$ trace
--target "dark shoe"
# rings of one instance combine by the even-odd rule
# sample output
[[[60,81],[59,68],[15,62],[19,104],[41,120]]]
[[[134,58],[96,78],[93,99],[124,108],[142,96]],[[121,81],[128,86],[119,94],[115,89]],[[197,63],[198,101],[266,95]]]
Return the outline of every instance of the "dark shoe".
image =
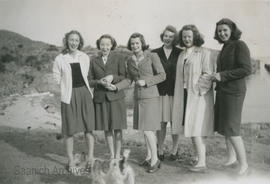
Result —
[[[148,170],[147,171],[147,172],[152,173],[153,173],[160,169],[161,167],[161,161],[159,160],[157,160],[156,164],[152,165],[154,166],[149,166]]]
[[[89,161],[88,161],[85,166],[85,172],[90,173],[92,172],[94,163]]]
[[[138,164],[140,165],[138,166],[147,167],[151,165],[150,163],[151,161],[149,158],[148,160],[144,160]]]
[[[177,150],[176,154],[170,154],[169,159],[172,161],[174,161],[178,159],[179,157],[178,151]]]
[[[165,157],[165,155],[163,154],[158,154],[158,157],[160,161],[164,161]]]
[[[205,166],[201,166],[203,167],[190,167],[189,170],[193,172],[204,173],[207,171],[207,167]]]

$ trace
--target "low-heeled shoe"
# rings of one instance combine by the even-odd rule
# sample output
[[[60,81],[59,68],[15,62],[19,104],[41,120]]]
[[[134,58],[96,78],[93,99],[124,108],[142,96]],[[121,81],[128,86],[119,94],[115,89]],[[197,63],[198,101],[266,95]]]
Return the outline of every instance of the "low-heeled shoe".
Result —
[[[161,167],[161,162],[162,161],[158,160],[157,161],[153,166],[149,166],[148,170],[147,171],[147,172],[152,173],[153,173],[160,169]]]

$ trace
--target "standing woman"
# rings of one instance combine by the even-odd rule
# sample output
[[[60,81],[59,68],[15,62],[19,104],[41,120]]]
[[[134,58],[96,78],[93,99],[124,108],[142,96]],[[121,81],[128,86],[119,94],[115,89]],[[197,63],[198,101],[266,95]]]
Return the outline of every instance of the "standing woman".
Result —
[[[160,36],[161,40],[163,43],[162,47],[152,50],[152,52],[157,53],[160,59],[166,73],[166,80],[162,82],[157,85],[160,96],[161,101],[162,115],[161,126],[161,130],[157,131],[158,149],[158,156],[161,161],[165,160],[164,159],[164,154],[163,150],[164,142],[166,135],[167,122],[172,122],[172,108],[173,102],[174,90],[176,70],[176,66],[177,62],[181,49],[176,47],[178,41],[177,38],[177,31],[175,27],[168,25],[164,30]],[[175,134],[173,122],[171,126],[172,133],[172,137],[173,143],[171,152],[169,158],[172,160],[176,160],[178,156],[178,146],[179,134]]]
[[[206,168],[206,148],[205,143],[202,137],[209,136],[214,133],[214,96],[212,87],[211,76],[210,76],[213,72],[214,68],[212,62],[210,62],[210,51],[200,46],[204,43],[204,41],[196,26],[192,25],[186,25],[179,31],[179,38],[180,46],[185,48],[185,50],[181,52],[177,64],[176,78],[174,95],[173,116],[173,124],[177,124],[179,133],[182,128],[182,123],[184,126],[184,135],[187,137],[191,137],[194,147],[198,157],[198,163],[189,169],[192,171],[204,171]]]
[[[56,57],[53,67],[53,71],[54,77],[58,83],[61,87],[61,106],[62,128],[62,133],[65,137],[68,158],[69,160],[68,166],[70,171],[75,174],[76,167],[73,155],[73,135],[79,132],[85,132],[86,138],[87,139],[88,153],[87,161],[92,162],[94,157],[93,153],[94,149],[94,137],[92,132],[95,128],[95,120],[94,107],[92,99],[92,93],[89,86],[87,78],[90,62],[89,57],[84,53],[80,51],[83,46],[83,39],[80,33],[73,30],[65,34],[63,41],[64,45],[64,49],[61,54]]]
[[[133,55],[128,59],[127,64],[128,73],[129,77],[121,83],[115,85],[119,90],[124,88],[131,84],[133,80],[135,82],[134,97],[135,104],[134,105],[133,123],[134,129],[141,130],[144,132],[145,139],[147,148],[147,154],[146,158],[140,165],[144,166],[148,166],[148,172],[152,173],[157,171],[160,167],[161,163],[157,156],[157,149],[155,131],[160,130],[161,114],[159,94],[157,88],[157,84],[165,80],[166,76],[165,72],[159,59],[157,55],[148,51],[148,44],[147,46],[143,35],[139,33],[133,33],[130,37],[127,45],[128,49],[132,51]]]
[[[251,74],[250,52],[247,46],[243,41],[239,40],[241,36],[241,32],[233,21],[225,18],[216,23],[215,38],[219,43],[223,44],[223,47],[220,53],[217,65],[217,72],[213,76],[213,80],[217,82],[216,92],[215,115],[215,130],[219,133],[225,136],[226,143],[228,154],[227,160],[224,166],[229,166],[238,160],[240,164],[239,175],[245,174],[248,170],[248,167],[245,149],[243,141],[240,135],[240,128],[242,108],[246,92],[246,88],[245,77]]]
[[[122,141],[122,129],[127,129],[126,114],[126,107],[124,99],[125,95],[123,90],[116,91],[116,89],[114,85],[124,79],[126,75],[126,67],[125,62],[123,56],[112,51],[114,50],[117,44],[114,38],[110,35],[104,34],[96,41],[97,48],[101,51],[97,57],[94,57],[91,63],[90,68],[89,80],[90,86],[94,88],[94,101],[96,120],[96,130],[104,130],[106,139],[109,149],[111,158],[119,159],[120,157]]]

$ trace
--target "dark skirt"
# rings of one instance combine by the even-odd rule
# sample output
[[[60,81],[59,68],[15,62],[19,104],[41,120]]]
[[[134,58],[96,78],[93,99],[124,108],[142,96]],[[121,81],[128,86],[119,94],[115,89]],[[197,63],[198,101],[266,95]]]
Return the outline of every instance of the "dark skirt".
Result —
[[[96,130],[106,130],[125,129],[128,127],[127,126],[126,105],[124,99],[121,99],[113,101],[108,101],[106,98],[106,101],[101,103],[94,103],[95,107],[95,112],[96,122],[95,127],[96,125]]]
[[[92,97],[89,91],[86,86],[82,86],[84,87],[73,88],[72,91],[71,101],[70,104],[68,104],[61,102],[61,106],[62,126],[62,134],[66,136],[71,136],[77,133],[82,132],[89,132],[95,129],[95,118],[94,107]]]
[[[221,92],[217,92],[216,96],[215,111],[215,131],[216,131],[220,134],[226,136],[239,136],[240,134],[241,117],[242,113],[244,98],[245,98],[245,94],[238,94],[236,95],[232,94],[228,94]]]

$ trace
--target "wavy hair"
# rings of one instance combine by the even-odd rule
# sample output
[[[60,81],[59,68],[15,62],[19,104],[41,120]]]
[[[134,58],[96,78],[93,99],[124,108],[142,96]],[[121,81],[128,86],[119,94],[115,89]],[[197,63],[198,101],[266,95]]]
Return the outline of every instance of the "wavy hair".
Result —
[[[77,34],[79,37],[79,43],[78,50],[81,50],[84,44],[84,41],[82,35],[80,34],[81,33],[75,30],[71,30],[70,32],[66,33],[63,39],[63,43],[64,49],[63,47],[62,53],[65,54],[69,52],[70,50],[68,44],[68,39],[71,34]]]
[[[178,44],[178,36],[176,28],[173,26],[169,25],[165,27],[164,31],[160,34],[160,38],[163,43],[163,38],[166,30],[167,31],[174,33],[174,39],[172,43],[173,47],[174,46]]]
[[[141,33],[133,33],[130,37],[127,44],[127,48],[130,50],[132,50],[131,47],[131,39],[134,38],[139,38],[142,44],[142,50],[144,51],[148,49],[149,47],[150,46],[146,44],[144,37]]]
[[[221,40],[218,34],[218,30],[217,29],[219,25],[226,25],[230,28],[231,32],[230,40],[239,40],[241,38],[241,34],[242,34],[241,30],[239,30],[236,24],[231,20],[227,18],[224,18],[222,19],[216,23],[216,26],[214,38],[215,39],[220,43],[224,43],[225,42]]]
[[[103,35],[96,41],[96,45],[99,50],[100,50],[100,43],[103,38],[106,38],[111,40],[112,47],[111,50],[114,50],[116,48],[117,44],[116,40],[110,35],[109,34],[105,34]]]
[[[179,32],[179,43],[181,47],[185,47],[185,43],[184,45],[182,38],[183,31],[185,31],[189,30],[193,32],[193,45],[200,47],[200,46],[204,44],[204,40],[202,35],[200,33],[198,29],[195,25],[186,25],[184,26],[183,26],[181,30]]]

